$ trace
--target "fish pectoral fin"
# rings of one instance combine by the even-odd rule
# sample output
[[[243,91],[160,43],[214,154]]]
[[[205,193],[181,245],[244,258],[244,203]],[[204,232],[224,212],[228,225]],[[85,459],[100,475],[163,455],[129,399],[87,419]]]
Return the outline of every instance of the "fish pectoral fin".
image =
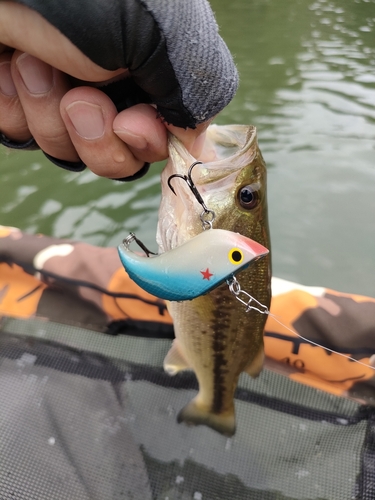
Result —
[[[177,340],[175,339],[171,347],[164,360],[163,365],[165,371],[170,375],[174,375],[183,370],[192,369],[188,363],[181,352],[179,345]]]
[[[262,345],[255,357],[248,364],[245,368],[244,370],[247,374],[253,378],[254,378],[258,377],[262,370],[264,363],[265,356],[264,353],[264,346]]]
[[[177,417],[178,424],[183,422],[188,425],[205,425],[222,434],[228,437],[234,436],[236,430],[236,426],[234,408],[230,411],[226,411],[225,413],[214,413],[209,411],[205,408],[201,407],[195,398],[180,411]]]

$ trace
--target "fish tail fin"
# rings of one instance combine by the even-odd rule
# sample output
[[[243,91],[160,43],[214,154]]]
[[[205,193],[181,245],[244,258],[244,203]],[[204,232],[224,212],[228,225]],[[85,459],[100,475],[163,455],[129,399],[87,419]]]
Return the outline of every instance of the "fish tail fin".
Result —
[[[230,410],[223,413],[213,413],[200,405],[196,398],[195,398],[187,404],[179,413],[177,417],[178,424],[183,422],[188,425],[205,425],[222,434],[228,437],[234,436],[236,429],[234,407]]]

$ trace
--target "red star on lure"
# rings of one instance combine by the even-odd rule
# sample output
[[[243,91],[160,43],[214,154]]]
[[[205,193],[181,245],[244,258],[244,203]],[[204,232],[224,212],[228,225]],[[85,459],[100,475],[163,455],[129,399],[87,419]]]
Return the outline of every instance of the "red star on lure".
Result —
[[[210,277],[213,276],[212,272],[211,274],[208,268],[204,271],[200,271],[203,276],[203,279],[210,280]]]

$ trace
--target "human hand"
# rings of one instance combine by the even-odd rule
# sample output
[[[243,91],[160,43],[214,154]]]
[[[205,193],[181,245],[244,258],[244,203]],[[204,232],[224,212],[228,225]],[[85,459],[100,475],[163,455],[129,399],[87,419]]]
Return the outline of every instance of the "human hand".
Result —
[[[95,41],[90,34],[80,48],[90,55],[91,59],[78,48],[79,42],[74,38],[75,45],[61,31],[75,19],[72,13],[58,29],[48,22],[36,11],[14,2],[0,2],[0,90],[0,130],[7,138],[21,143],[34,137],[39,147],[50,156],[69,162],[82,162],[98,175],[113,178],[121,178],[131,176],[142,168],[145,162],[154,162],[167,157],[167,131],[174,133],[188,148],[195,157],[200,155],[204,139],[204,132],[213,114],[219,111],[217,102],[213,103],[211,115],[206,112],[207,119],[195,116],[186,107],[183,97],[183,86],[176,88],[176,80],[170,61],[165,61],[165,55],[159,56],[157,68],[152,66],[143,72],[131,66],[139,62],[139,54],[126,59],[123,47],[143,36],[138,29],[125,41],[116,54],[112,47],[118,47],[117,41],[109,40],[103,47],[103,33],[98,33],[99,45],[95,47]],[[105,92],[113,87],[118,91],[123,88],[129,91],[129,81],[136,82],[135,87],[140,89],[137,98],[138,104],[119,112],[113,101]],[[103,83],[117,78],[117,82],[103,88]],[[232,96],[236,86],[236,73],[232,85]],[[187,86],[190,93],[195,90],[190,81]],[[77,35],[80,41],[83,29],[80,24],[81,31],[70,36]],[[153,41],[145,45],[148,49],[157,42]],[[43,5],[31,7],[43,9]],[[76,5],[72,3],[73,12]],[[101,89],[95,87],[99,83]],[[70,8],[65,4],[64,9]]]

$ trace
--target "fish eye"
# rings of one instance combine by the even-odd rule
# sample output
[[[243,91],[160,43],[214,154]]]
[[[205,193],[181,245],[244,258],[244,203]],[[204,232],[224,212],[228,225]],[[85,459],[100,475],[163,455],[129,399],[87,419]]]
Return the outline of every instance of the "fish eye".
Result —
[[[251,185],[246,185],[242,187],[241,187],[238,192],[238,200],[241,206],[242,207],[246,209],[250,210],[254,208],[258,205],[259,199],[259,195],[257,190]]]
[[[238,248],[233,248],[229,251],[228,256],[228,257],[231,263],[235,265],[236,265],[240,264],[243,260],[244,259],[244,255],[242,251]]]

